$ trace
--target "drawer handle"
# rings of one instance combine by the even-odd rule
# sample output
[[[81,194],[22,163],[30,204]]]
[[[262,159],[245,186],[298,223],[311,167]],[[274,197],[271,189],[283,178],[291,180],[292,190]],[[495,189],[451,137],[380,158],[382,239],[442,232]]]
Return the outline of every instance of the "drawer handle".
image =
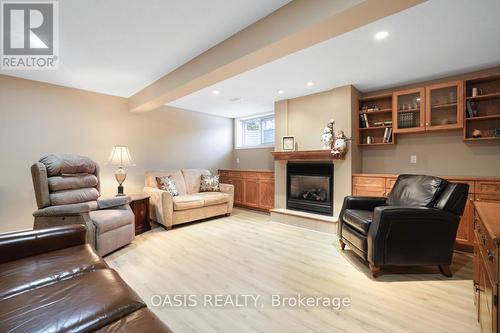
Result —
[[[493,261],[494,259],[494,255],[492,251],[488,249],[487,252],[488,260]]]

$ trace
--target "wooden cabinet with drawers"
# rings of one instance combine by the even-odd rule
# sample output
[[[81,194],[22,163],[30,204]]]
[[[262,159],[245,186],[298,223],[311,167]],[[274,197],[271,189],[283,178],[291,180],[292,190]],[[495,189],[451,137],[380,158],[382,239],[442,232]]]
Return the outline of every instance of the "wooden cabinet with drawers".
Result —
[[[270,171],[229,170],[219,170],[220,182],[234,185],[235,189],[234,188],[235,193],[234,202],[236,206],[240,206],[250,208],[268,211],[270,209],[274,208],[274,172]]]
[[[461,219],[456,238],[457,244],[465,246],[464,249],[471,250],[474,243],[474,202],[479,202],[483,201],[490,202],[500,202],[500,178],[488,177],[471,177],[441,176],[451,182],[469,183],[469,195],[464,212]],[[356,196],[388,196],[397,178],[397,175],[391,174],[353,174],[352,183],[352,194]]]
[[[499,316],[498,307],[499,270],[500,266],[499,250],[500,240],[500,203],[484,202],[475,202],[475,227],[474,231],[475,237],[474,260],[473,268],[474,296],[474,301],[477,308],[477,313],[482,332],[497,332]]]

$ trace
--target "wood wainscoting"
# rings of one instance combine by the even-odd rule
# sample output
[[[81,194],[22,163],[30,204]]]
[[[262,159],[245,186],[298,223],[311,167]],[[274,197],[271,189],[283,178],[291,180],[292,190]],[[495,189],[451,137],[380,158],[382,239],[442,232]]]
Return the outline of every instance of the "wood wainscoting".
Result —
[[[469,194],[466,206],[459,225],[456,240],[459,248],[472,252],[474,244],[474,202],[485,201],[500,202],[500,178],[494,177],[476,177],[440,176],[450,182],[469,183]],[[352,183],[352,194],[356,196],[388,196],[398,176],[394,174],[353,174]]]
[[[274,208],[274,171],[258,170],[237,170],[219,169],[218,173],[220,177],[220,182],[234,185],[234,204],[238,206],[267,211]]]

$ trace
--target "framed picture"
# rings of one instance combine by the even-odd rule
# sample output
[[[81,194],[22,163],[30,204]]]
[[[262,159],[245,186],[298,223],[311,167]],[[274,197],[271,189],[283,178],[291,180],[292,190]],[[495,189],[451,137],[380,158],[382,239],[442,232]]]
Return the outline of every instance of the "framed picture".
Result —
[[[282,139],[282,150],[285,151],[291,151],[295,150],[295,136],[283,136]]]

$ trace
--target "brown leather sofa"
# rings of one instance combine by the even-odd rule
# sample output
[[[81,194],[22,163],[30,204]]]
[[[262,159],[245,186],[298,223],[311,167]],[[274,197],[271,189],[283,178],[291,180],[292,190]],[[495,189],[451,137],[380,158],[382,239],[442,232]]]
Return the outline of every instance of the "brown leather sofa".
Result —
[[[147,307],[137,294],[105,262],[86,241],[86,228],[82,225],[72,225],[39,230],[8,233],[0,235],[0,331],[7,332],[172,332]]]

